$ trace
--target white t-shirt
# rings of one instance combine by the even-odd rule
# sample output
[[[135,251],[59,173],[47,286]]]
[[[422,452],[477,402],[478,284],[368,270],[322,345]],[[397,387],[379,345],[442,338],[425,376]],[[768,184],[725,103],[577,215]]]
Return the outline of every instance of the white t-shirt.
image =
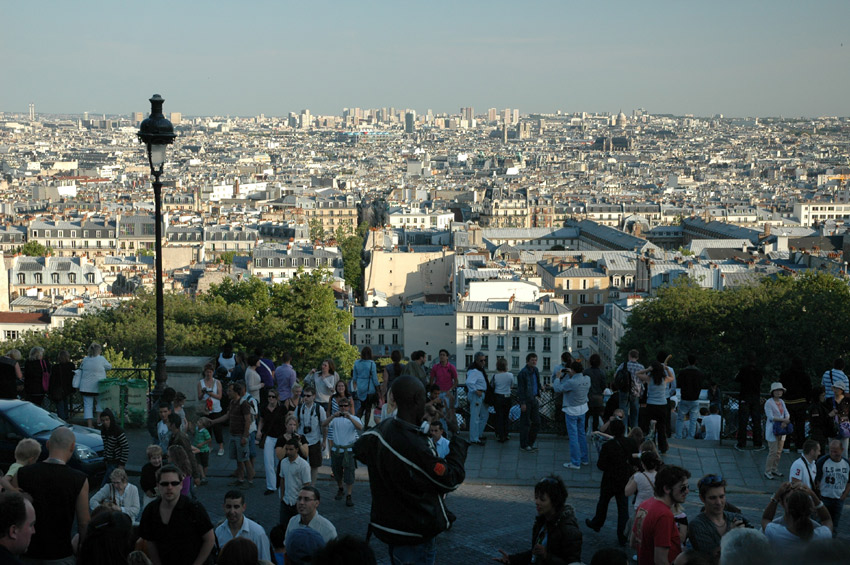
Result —
[[[281,487],[283,490],[283,503],[290,505],[295,505],[297,501],[298,496],[303,485],[311,482],[311,470],[309,464],[306,460],[299,456],[294,463],[290,461],[288,457],[283,459],[280,466]]]
[[[301,523],[301,516],[297,515],[293,516],[288,523],[285,538],[288,538],[291,532],[299,528],[307,527],[317,531],[321,534],[326,543],[337,537],[337,531],[331,522],[325,518],[321,516],[317,512],[309,524],[305,525]]]
[[[320,442],[323,437],[321,424],[326,418],[325,410],[314,401],[312,405],[308,407],[306,404],[299,405],[296,415],[299,422],[298,433],[305,436],[310,446]],[[310,428],[310,433],[305,433],[305,427]]]
[[[808,463],[804,457],[798,457],[792,464],[789,474],[790,479],[796,479],[802,482],[806,487],[813,488],[812,482],[814,481],[817,473],[816,461]]]
[[[508,396],[511,394],[511,387],[515,382],[515,378],[513,374],[509,372],[504,372],[502,373],[497,373],[493,376],[494,384],[494,390],[497,395]]]
[[[820,494],[822,498],[840,499],[846,487],[850,473],[850,463],[843,457],[837,462],[833,461],[828,455],[824,455],[817,461],[818,475],[816,479],[820,484]]]
[[[820,525],[813,521],[812,522],[814,530],[811,540],[807,542],[788,531],[784,523],[775,521],[768,524],[765,528],[764,533],[777,555],[784,555],[802,549],[812,541],[819,539],[832,539],[832,533],[828,527]]]
[[[333,419],[329,424],[329,436],[332,431],[335,446],[349,446],[354,444],[357,439],[357,430],[354,424],[355,421],[362,423],[355,415],[349,415]]]
[[[719,414],[713,414],[703,417],[702,423],[705,428],[705,439],[719,441],[720,437],[721,422],[721,418]]]

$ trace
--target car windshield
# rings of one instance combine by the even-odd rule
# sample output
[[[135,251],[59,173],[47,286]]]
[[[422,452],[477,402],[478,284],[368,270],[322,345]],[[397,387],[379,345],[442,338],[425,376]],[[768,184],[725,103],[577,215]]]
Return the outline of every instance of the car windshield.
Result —
[[[58,427],[66,425],[65,422],[53,414],[30,403],[24,403],[7,411],[7,417],[17,425],[30,436],[36,435],[42,432],[49,432]]]

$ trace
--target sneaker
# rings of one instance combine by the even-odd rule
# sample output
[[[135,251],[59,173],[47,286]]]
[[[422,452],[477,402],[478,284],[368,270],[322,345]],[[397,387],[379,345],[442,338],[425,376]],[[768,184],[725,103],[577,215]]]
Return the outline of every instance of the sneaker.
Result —
[[[247,488],[250,488],[254,486],[254,482],[253,480],[249,480],[246,482]]]
[[[531,446],[527,446],[525,447],[519,447],[520,451],[527,452],[533,452],[534,450]]]
[[[351,494],[346,496],[346,501],[345,503],[347,507],[353,507],[354,505]]]
[[[565,463],[564,462],[563,467],[570,470],[580,470],[582,466],[578,465],[575,465],[571,463]]]
[[[245,482],[244,480],[238,479],[228,483],[228,486],[242,486]]]
[[[530,446],[529,446],[532,450],[537,451],[538,449],[538,447],[536,443],[535,443]]]
[[[775,480],[776,477],[770,472],[768,471],[764,473],[764,477],[769,480]]]
[[[344,490],[341,488],[339,488],[336,495],[335,494],[334,500],[341,500],[344,496]]]
[[[220,447],[217,453],[218,456],[223,456],[224,454],[224,448],[222,447]]]
[[[277,491],[270,489],[266,489],[263,494],[267,496],[268,495],[274,494]]]
[[[766,449],[764,445],[754,446],[754,451],[762,451]]]
[[[582,461],[581,464],[583,466],[588,466],[590,464],[589,461]]]
[[[742,452],[746,449],[745,448],[739,445],[736,445],[734,449],[740,452]]]
[[[783,477],[783,473],[779,471],[774,471],[771,473],[775,476],[773,477]]]
[[[599,532],[601,528],[594,527],[590,519],[586,519],[585,521],[585,525],[590,529],[598,533]]]

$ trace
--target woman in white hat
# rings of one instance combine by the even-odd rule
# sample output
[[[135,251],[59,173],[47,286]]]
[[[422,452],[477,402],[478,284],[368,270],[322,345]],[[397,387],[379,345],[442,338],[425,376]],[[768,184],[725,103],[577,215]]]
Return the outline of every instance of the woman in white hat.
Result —
[[[768,479],[774,479],[783,475],[778,468],[786,434],[777,435],[774,430],[774,424],[778,423],[787,426],[790,422],[790,415],[784,402],[781,398],[785,391],[782,383],[775,382],[771,384],[770,397],[766,402],[764,408],[767,423],[765,431],[765,436],[769,446],[769,453],[766,460],[764,476]]]

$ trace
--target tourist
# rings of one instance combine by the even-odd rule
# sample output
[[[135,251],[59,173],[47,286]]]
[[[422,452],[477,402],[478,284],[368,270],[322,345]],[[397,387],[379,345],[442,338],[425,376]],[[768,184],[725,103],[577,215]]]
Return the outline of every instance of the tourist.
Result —
[[[93,343],[88,347],[88,354],[81,363],[79,369],[81,372],[79,390],[83,397],[84,405],[84,415],[87,427],[92,427],[94,419],[94,410],[95,402],[99,394],[99,387],[98,383],[102,380],[106,379],[106,372],[113,367],[101,354],[102,350],[101,344]]]
[[[778,469],[783,447],[787,433],[788,425],[790,421],[790,415],[782,397],[785,391],[782,383],[775,382],[771,384],[770,397],[766,402],[764,408],[766,419],[765,437],[769,446],[769,453],[765,463],[764,477],[771,480],[784,475]]]
[[[56,363],[52,365],[49,384],[47,392],[48,398],[55,404],[57,415],[67,421],[69,413],[69,403],[73,390],[73,379],[76,368],[70,357],[70,353],[66,350],[61,350],[58,355]],[[2,358],[0,358],[0,365],[2,365]]]
[[[223,510],[225,519],[214,531],[218,546],[222,548],[232,540],[238,538],[244,538],[253,542],[260,558],[264,560],[272,559],[269,539],[261,525],[245,516],[247,505],[244,494],[236,490],[230,490],[224,496]]]
[[[266,488],[263,495],[270,495],[276,493],[277,479],[275,471],[278,462],[275,453],[278,438],[284,434],[286,429],[285,410],[279,403],[277,389],[272,389],[267,396],[267,404],[262,410],[258,426],[257,434],[263,454],[263,461],[265,472]]]
[[[632,533],[632,545],[638,555],[638,565],[647,565],[661,563],[672,563],[682,550],[682,539],[673,511],[674,505],[684,504],[689,489],[688,482],[691,473],[678,466],[666,466],[658,472],[655,479],[654,496],[640,505],[636,513]]]
[[[628,502],[625,493],[625,487],[633,473],[632,460],[632,455],[638,451],[638,446],[624,437],[625,426],[622,420],[615,419],[609,423],[608,431],[612,438],[604,443],[600,452],[597,462],[597,466],[603,473],[600,485],[600,492],[595,514],[593,518],[585,520],[586,526],[598,533],[606,521],[609,503],[611,498],[615,499],[617,506],[617,536],[620,546],[625,546],[627,539],[624,531],[629,517]]]
[[[94,510],[101,502],[106,501],[114,503],[121,511],[129,516],[132,521],[137,522],[141,508],[141,503],[138,489],[134,484],[129,484],[127,475],[123,468],[116,468],[110,473],[108,482],[102,486],[100,490],[96,492],[89,502],[90,510]]]
[[[763,437],[761,425],[762,408],[760,396],[763,373],[756,363],[756,357],[754,352],[749,352],[746,365],[740,368],[735,378],[736,382],[740,383],[740,388],[738,412],[738,427],[736,448],[740,451],[746,448],[748,422],[752,421],[752,439],[754,449],[759,450],[763,449]]]
[[[318,470],[322,465],[323,453],[327,447],[327,429],[322,426],[322,422],[326,420],[326,413],[324,408],[315,401],[315,389],[306,388],[301,396],[303,400],[296,413],[298,424],[298,433],[306,438],[308,445],[308,459],[311,469],[311,483],[315,485],[318,475]]]
[[[751,527],[749,523],[740,513],[736,513],[726,510],[726,482],[721,475],[708,474],[698,481],[699,496],[704,505],[704,510],[696,515],[688,524],[688,539],[695,550],[717,559],[720,551],[721,538],[733,529],[741,527]]]
[[[812,440],[806,440],[802,445],[802,455],[792,463],[789,473],[789,477],[792,484],[800,483],[809,488],[815,488],[815,478],[817,475],[817,461],[821,453],[821,448],[819,442]]]
[[[780,380],[787,389],[783,399],[788,409],[794,430],[788,439],[788,444],[793,438],[793,446],[792,451],[796,452],[802,449],[805,438],[805,428],[808,409],[812,396],[812,384],[809,375],[805,372],[802,360],[796,356],[791,359],[790,366],[780,374]]]
[[[218,420],[222,415],[223,410],[221,402],[224,392],[223,384],[218,379],[214,378],[214,368],[211,363],[204,366],[203,377],[198,383],[197,388],[197,399],[201,402],[200,412],[205,415],[212,421]],[[218,456],[224,455],[224,446],[222,432],[222,424],[218,423],[212,425],[212,432],[219,447],[218,452]]]
[[[833,532],[837,531],[842,513],[844,504],[850,490],[850,462],[843,457],[844,449],[840,441],[835,439],[830,441],[828,454],[819,458],[816,465],[817,471],[815,482],[820,498],[828,510],[833,522]]]
[[[589,367],[585,368],[584,372],[591,380],[591,384],[590,391],[588,395],[588,408],[587,419],[589,420],[591,431],[597,431],[604,411],[604,391],[606,387],[606,375],[601,369],[601,357],[594,353],[589,358]],[[585,421],[585,431],[588,427],[588,421]]]
[[[280,478],[280,500],[279,523],[285,527],[291,518],[297,514],[297,502],[299,494],[303,487],[312,485],[311,474],[311,469],[307,460],[299,455],[302,443],[297,436],[286,440],[282,448],[283,452],[283,457],[281,461],[279,474]],[[278,442],[285,438],[281,437]]]
[[[511,387],[516,384],[516,380],[513,374],[507,370],[508,366],[508,360],[503,357],[499,357],[496,364],[497,373],[493,375],[493,379],[495,398],[495,415],[496,433],[497,441],[501,443],[508,441],[509,437],[509,427],[510,423],[509,416],[511,404]]]
[[[371,420],[373,409],[378,406],[380,384],[378,380],[376,365],[372,358],[372,349],[366,345],[361,351],[360,358],[354,362],[352,371],[351,388],[352,392],[355,396],[355,406],[356,414],[363,422],[366,427]]]
[[[801,483],[783,483],[772,497],[762,515],[762,530],[778,555],[788,555],[801,550],[811,541],[818,539],[828,539],[833,536],[834,524],[826,507],[815,492]],[[785,514],[780,518],[774,519],[777,507],[781,505]],[[820,523],[810,519],[815,513]]]
[[[35,530],[36,513],[32,503],[27,498],[16,492],[6,492],[0,494],[0,563],[8,565],[20,564],[16,557],[23,555],[28,549]]]
[[[31,402],[37,406],[42,406],[43,404],[46,391],[49,385],[50,375],[50,365],[48,361],[44,359],[44,348],[37,346],[30,349],[29,356],[25,365],[23,373],[25,400]]]
[[[538,358],[536,354],[530,352],[526,357],[526,366],[517,374],[517,394],[520,407],[520,451],[531,452],[537,449],[536,443],[538,430],[540,425],[539,400],[541,390],[540,374],[536,366]]]
[[[589,465],[589,458],[587,440],[585,429],[585,415],[588,409],[587,403],[591,384],[590,377],[583,374],[584,368],[580,362],[574,361],[570,366],[558,371],[553,382],[553,390],[563,394],[562,404],[569,441],[570,461],[562,465],[566,468],[572,470],[579,470],[582,465]]]
[[[439,349],[439,361],[432,365],[429,376],[429,385],[435,384],[439,386],[441,393],[441,397],[446,408],[446,416],[450,418],[454,416],[454,412],[456,407],[456,391],[458,384],[458,375],[455,366],[449,362],[449,352],[445,349]]]
[[[336,383],[341,379],[336,371],[335,362],[331,359],[325,359],[320,365],[318,369],[312,370],[305,380],[305,384],[310,382],[314,388],[315,401],[326,413],[329,409],[329,405],[330,397],[334,394]]]
[[[334,500],[341,500],[343,496],[343,483],[345,487],[345,494],[346,506],[350,507],[354,506],[352,495],[354,480],[355,464],[353,448],[357,438],[357,431],[364,429],[362,423],[353,413],[353,406],[349,397],[341,397],[338,401],[338,410],[330,415],[327,419],[322,422],[322,426],[328,428],[328,436],[333,435],[336,441],[331,448],[331,459],[333,475],[337,483],[338,490]]]
[[[647,384],[647,397],[646,414],[648,421],[656,421],[655,427],[657,438],[657,444],[661,454],[664,455],[668,449],[667,423],[668,417],[668,405],[667,392],[668,384],[674,381],[674,377],[666,363],[653,361],[650,368],[637,372],[638,379]]]
[[[520,553],[510,555],[499,548],[501,556],[494,559],[508,565],[524,565],[534,563],[572,563],[581,561],[582,535],[578,525],[574,510],[571,505],[566,504],[568,493],[566,486],[560,477],[553,475],[542,479],[535,485],[534,496],[537,514],[532,530],[531,549]]]
[[[696,438],[698,416],[700,408],[699,399],[704,379],[704,374],[696,365],[697,357],[692,354],[687,355],[688,365],[678,373],[678,383],[681,388],[681,398],[677,410],[676,436],[680,439],[691,438]],[[687,425],[685,419],[687,415]]]

